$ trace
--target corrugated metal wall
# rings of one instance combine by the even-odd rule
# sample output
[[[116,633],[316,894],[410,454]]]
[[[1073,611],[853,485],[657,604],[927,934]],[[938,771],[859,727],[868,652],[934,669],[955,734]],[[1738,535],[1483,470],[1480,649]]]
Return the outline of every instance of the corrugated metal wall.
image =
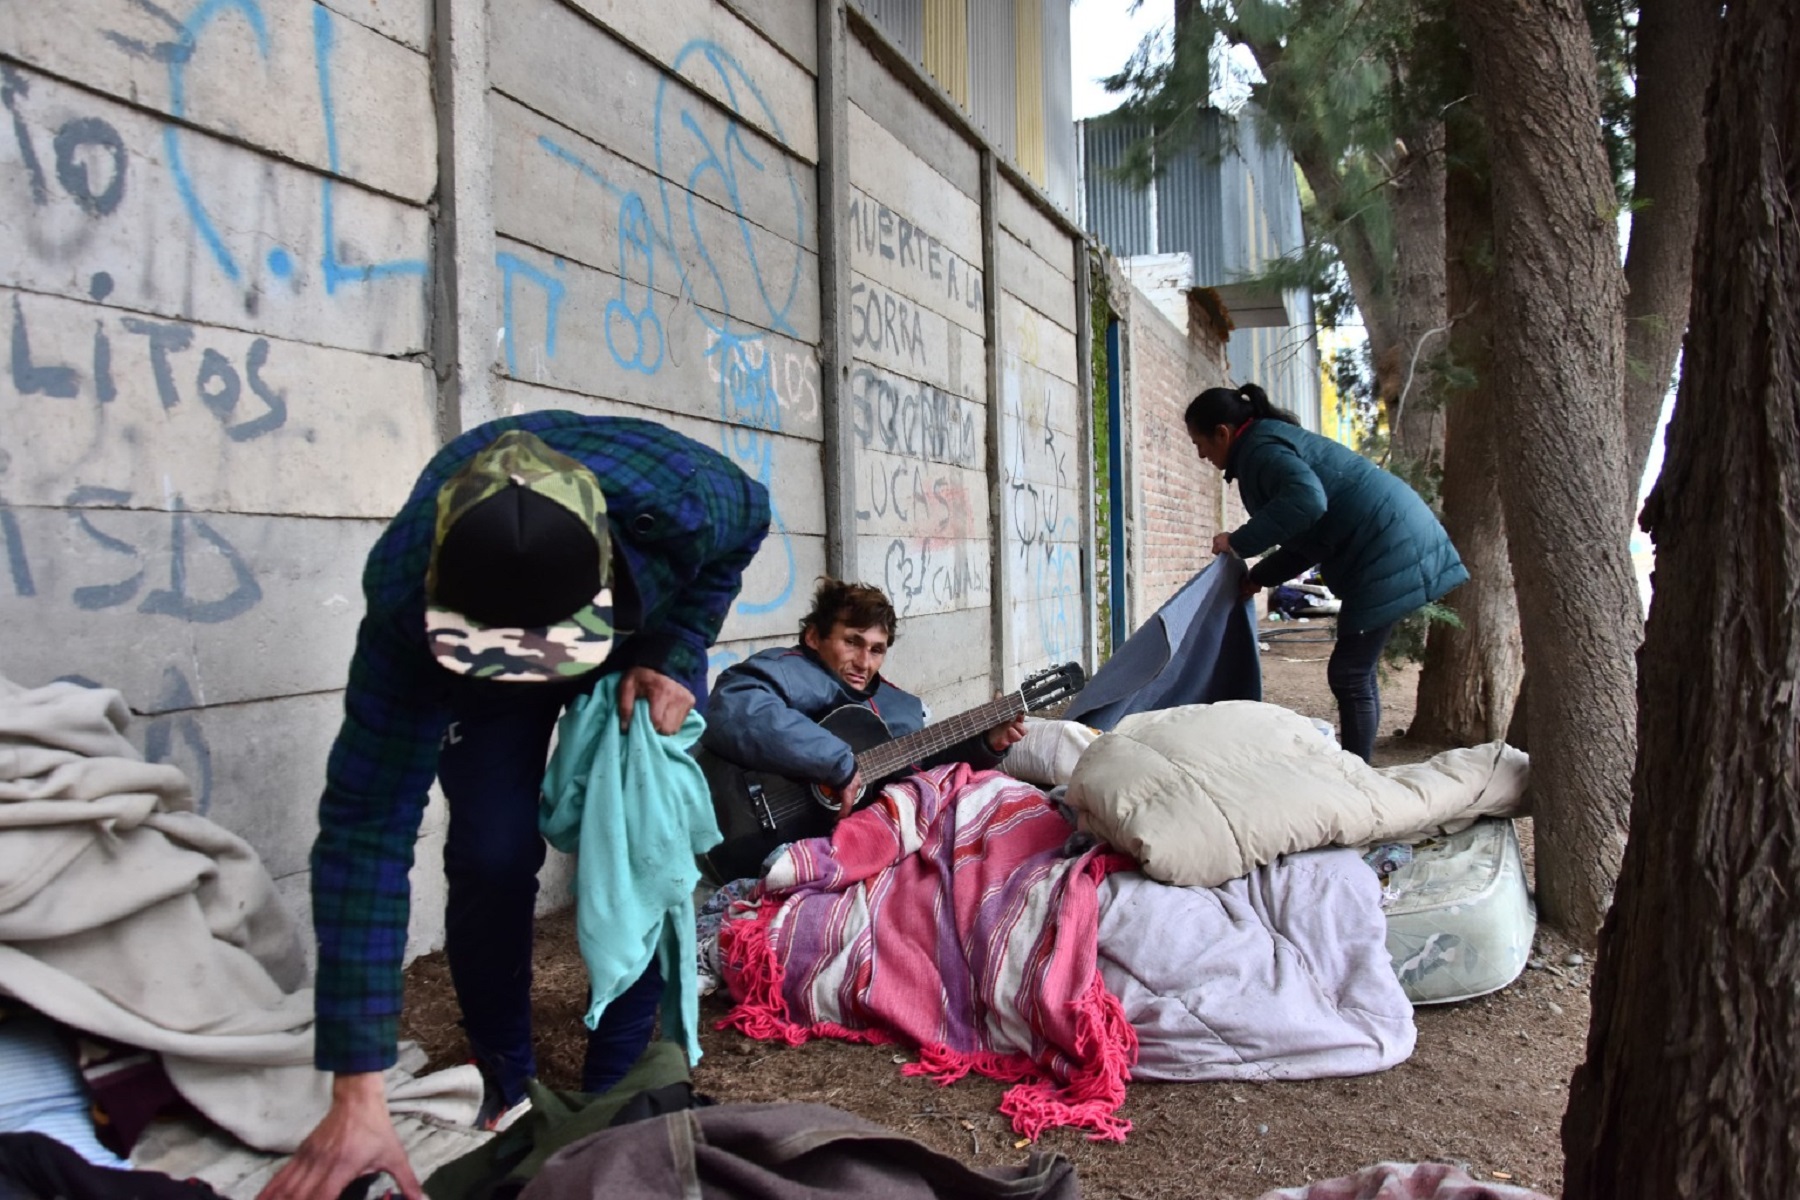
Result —
[[[967,0],[924,0],[924,67],[965,111],[969,108],[969,56]]]
[[[1043,111],[1045,146],[1045,187],[1051,198],[1072,215],[1076,209],[1077,175],[1072,95],[1070,0],[1045,0],[1042,18],[1043,62]]]
[[[1020,169],[1041,186],[1045,181],[1044,143],[1044,71],[1042,25],[1042,0],[1014,0],[1015,28],[1015,160]]]
[[[1081,140],[1084,176],[1082,183],[1086,209],[1086,228],[1118,256],[1129,257],[1157,252],[1151,219],[1151,198],[1148,189],[1133,189],[1109,175],[1122,161],[1126,150],[1139,136],[1138,127],[1090,119],[1078,123],[1077,137]]]
[[[971,90],[970,114],[998,151],[1011,161],[1017,162],[1015,59],[1016,18],[1014,0],[968,0],[968,18]]]
[[[916,64],[924,65],[926,45],[925,26],[925,0],[855,0],[858,4],[907,55]]]
[[[1205,113],[1197,140],[1165,164],[1155,183],[1154,206],[1150,190],[1132,188],[1109,176],[1142,130],[1099,120],[1081,121],[1086,227],[1121,257],[1186,252],[1193,258],[1195,283],[1201,287],[1227,284],[1254,273],[1303,242],[1298,184],[1291,155],[1280,139],[1266,136],[1254,109],[1246,108],[1234,119],[1218,112]],[[1260,381],[1275,403],[1293,411],[1309,428],[1318,429],[1320,407],[1317,352],[1310,295],[1303,292],[1289,297],[1299,322],[1285,329],[1244,329],[1234,333],[1227,347],[1234,379]]]
[[[1158,178],[1157,208],[1158,242],[1162,252],[1183,251],[1193,258],[1196,284],[1204,286],[1223,282],[1234,265],[1229,259],[1227,231],[1237,227],[1226,220],[1220,197],[1226,173],[1220,159],[1222,117],[1215,113],[1204,113],[1196,143],[1174,156]]]

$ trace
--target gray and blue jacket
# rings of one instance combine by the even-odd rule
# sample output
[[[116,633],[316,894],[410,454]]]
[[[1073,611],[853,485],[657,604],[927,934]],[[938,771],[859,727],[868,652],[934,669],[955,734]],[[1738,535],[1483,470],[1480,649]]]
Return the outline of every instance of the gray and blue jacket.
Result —
[[[878,675],[871,689],[853,691],[803,646],[763,650],[719,675],[705,714],[706,728],[700,742],[706,749],[745,768],[838,787],[848,783],[856,771],[855,755],[849,744],[815,723],[843,705],[862,705],[878,715],[896,738],[916,732],[925,726],[926,714],[922,701]],[[984,732],[929,758],[922,766],[964,761],[979,769],[993,768],[1000,760],[987,746]]]

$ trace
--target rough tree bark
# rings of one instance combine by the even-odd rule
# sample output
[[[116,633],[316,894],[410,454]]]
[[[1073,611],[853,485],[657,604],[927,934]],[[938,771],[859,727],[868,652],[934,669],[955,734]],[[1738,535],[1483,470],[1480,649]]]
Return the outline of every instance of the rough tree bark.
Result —
[[[1701,191],[1699,170],[1704,139],[1702,113],[1718,39],[1719,5],[1705,0],[1640,0],[1636,39],[1637,87],[1633,119],[1635,207],[1626,262],[1626,350],[1628,369],[1625,396],[1629,465],[1634,479],[1643,472],[1688,318],[1694,243]]]
[[[1391,464],[1413,471],[1431,472],[1443,466],[1446,415],[1430,369],[1432,357],[1444,349],[1446,332],[1445,186],[1444,125],[1440,120],[1420,121],[1402,134],[1402,161],[1396,169],[1392,197],[1395,249],[1393,261],[1393,300],[1396,343],[1393,350],[1391,393],[1382,393],[1390,418]]]
[[[1474,63],[1478,105],[1489,136],[1496,252],[1494,387],[1506,449],[1500,474],[1528,668],[1535,677],[1530,716],[1539,902],[1546,920],[1581,941],[1591,942],[1605,913],[1623,849],[1635,739],[1634,651],[1641,631],[1641,605],[1628,553],[1628,522],[1635,490],[1627,485],[1623,407],[1623,286],[1613,221],[1616,203],[1600,135],[1594,54],[1579,0],[1454,0],[1453,11]]]
[[[1598,960],[1587,1061],[1576,1073],[1563,1129],[1566,1198],[1791,1197],[1800,1174],[1800,784],[1800,332],[1800,11],[1791,0],[1731,0],[1708,119],[1707,153],[1686,361],[1663,472],[1643,518],[1657,545],[1659,576],[1641,660],[1639,745],[1631,839]]]
[[[1447,306],[1457,317],[1449,336],[1449,356],[1469,384],[1451,389],[1446,397],[1447,425],[1441,500],[1444,525],[1470,572],[1470,581],[1444,599],[1458,614],[1462,628],[1436,622],[1430,629],[1410,737],[1431,744],[1471,745],[1504,738],[1523,669],[1518,613],[1499,492],[1491,349],[1495,312],[1491,302],[1492,210],[1483,132],[1473,113],[1463,110],[1448,123],[1446,165]]]

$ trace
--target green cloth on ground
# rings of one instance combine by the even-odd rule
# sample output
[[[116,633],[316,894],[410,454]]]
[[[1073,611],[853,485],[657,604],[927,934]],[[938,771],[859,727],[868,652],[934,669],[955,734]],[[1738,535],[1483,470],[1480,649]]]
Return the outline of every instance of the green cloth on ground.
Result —
[[[692,1081],[681,1048],[670,1041],[655,1041],[614,1087],[599,1095],[553,1090],[532,1079],[527,1085],[533,1107],[511,1127],[469,1153],[440,1167],[423,1184],[430,1200],[486,1200],[504,1183],[522,1184],[535,1177],[547,1158],[571,1143],[608,1127],[622,1109],[641,1094]]]

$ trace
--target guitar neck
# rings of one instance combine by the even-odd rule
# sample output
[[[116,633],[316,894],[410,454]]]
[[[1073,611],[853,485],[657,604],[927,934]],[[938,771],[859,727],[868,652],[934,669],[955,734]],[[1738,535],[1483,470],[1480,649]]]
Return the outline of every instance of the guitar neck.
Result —
[[[872,748],[856,756],[858,770],[866,780],[881,779],[1025,713],[1026,705],[1021,695],[1016,693],[995,700],[902,737]]]

